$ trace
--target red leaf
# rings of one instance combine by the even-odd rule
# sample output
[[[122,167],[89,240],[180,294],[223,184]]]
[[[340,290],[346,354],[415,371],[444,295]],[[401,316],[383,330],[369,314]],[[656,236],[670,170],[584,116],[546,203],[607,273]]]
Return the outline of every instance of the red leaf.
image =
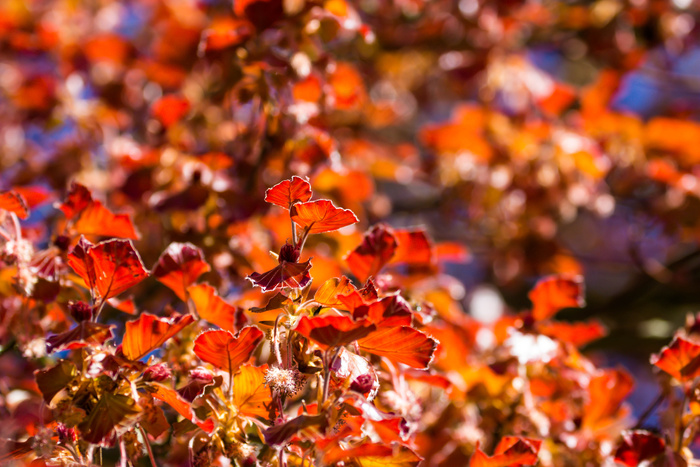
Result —
[[[327,316],[310,318],[304,315],[294,330],[307,338],[317,343],[321,348],[326,349],[333,347],[345,345],[367,336],[377,330],[375,325],[364,320],[356,322],[347,316]]]
[[[691,381],[696,377],[700,375],[700,345],[677,335],[670,344],[662,349],[660,353],[651,357],[651,363],[672,376],[677,380],[681,382]]]
[[[189,287],[187,290],[191,298],[200,317],[222,329],[232,332],[236,332],[236,307],[229,304],[217,294],[216,289],[208,284],[200,284]]]
[[[263,433],[265,442],[270,445],[281,445],[300,431],[307,428],[318,426],[320,429],[326,426],[328,422],[325,414],[310,415],[302,414],[302,415],[283,423],[269,427]]]
[[[398,243],[395,255],[390,262],[395,263],[404,263],[417,266],[428,266],[432,264],[433,260],[433,245],[425,230],[421,229],[395,229],[393,233]]]
[[[538,458],[538,454],[542,441],[526,438],[506,436],[501,440],[496,448],[494,456],[490,457],[478,448],[470,460],[469,467],[509,467],[513,465],[536,465]]]
[[[624,401],[631,392],[634,385],[634,380],[626,371],[619,369],[607,369],[601,371],[599,375],[591,379],[588,388],[588,402],[584,408],[582,425],[587,428],[594,430],[602,422],[615,417]]]
[[[158,119],[163,126],[167,128],[173,125],[186,116],[190,109],[190,104],[188,100],[183,97],[174,95],[166,95],[154,102],[151,110],[154,117]]]
[[[138,239],[139,237],[128,214],[114,214],[99,201],[94,200],[89,190],[83,185],[73,182],[64,202],[58,206],[68,219],[73,221],[73,228],[79,233],[133,239]]]
[[[257,348],[263,337],[263,332],[254,326],[249,326],[242,329],[239,333],[234,336],[231,332],[223,330],[217,330],[205,331],[196,338],[194,345],[194,351],[200,359],[215,366],[229,373],[234,373],[241,365],[249,360],[253,352]]]
[[[113,325],[102,324],[89,321],[82,321],[75,327],[62,333],[50,336],[46,341],[47,348],[47,352],[50,353],[55,351],[75,349],[91,345],[101,345],[105,342],[113,337]]]
[[[145,268],[138,253],[130,240],[109,240],[93,245],[82,236],[79,242],[68,256],[68,264],[85,282],[93,292],[98,294],[102,301],[118,295],[141,281],[148,276],[148,272]]]
[[[269,292],[283,287],[300,288],[304,287],[312,280],[309,272],[311,268],[311,260],[301,263],[290,262],[284,261],[274,268],[262,274],[255,272],[246,277],[254,285],[262,288],[263,292]]]
[[[637,467],[644,461],[652,460],[665,451],[665,443],[663,439],[644,430],[633,430],[631,431],[624,431],[622,435],[623,439],[615,453],[615,461],[629,467]]]
[[[205,421],[200,421],[193,412],[190,403],[183,398],[174,390],[158,383],[150,383],[148,387],[152,396],[168,404],[176,411],[185,418],[196,424],[205,431],[209,433],[213,432],[214,424],[210,418]]]
[[[290,213],[292,220],[300,227],[307,230],[311,234],[334,231],[358,222],[358,219],[352,211],[334,206],[332,202],[328,200],[323,199],[314,201],[296,204],[291,208]]]
[[[528,295],[533,304],[533,308],[532,313],[535,320],[542,320],[550,318],[563,308],[576,307],[582,307],[586,305],[583,296],[583,284],[582,277],[550,276],[539,281]]]
[[[360,281],[364,281],[378,273],[384,265],[390,261],[397,249],[397,240],[391,229],[382,224],[378,224],[364,235],[362,243],[349,254],[345,259],[351,271]]]
[[[201,249],[189,243],[171,243],[166,250],[162,253],[154,267],[152,272],[156,279],[174,291],[181,300],[186,301],[187,297],[186,290],[204,273],[210,271],[210,266],[205,260]]]
[[[31,209],[44,203],[52,196],[52,193],[39,184],[34,186],[28,186],[14,187],[12,191],[16,192],[22,196],[26,202],[26,205]]]
[[[192,315],[183,315],[175,314],[170,318],[161,318],[148,313],[143,313],[138,319],[127,322],[122,345],[124,355],[131,360],[138,360],[150,352],[158,348],[169,339],[181,331],[181,330],[194,321]]]
[[[24,197],[15,190],[11,191],[0,192],[0,210],[12,212],[17,215],[20,219],[26,219],[29,215],[29,207]]]
[[[90,191],[83,185],[73,182],[64,202],[57,207],[63,212],[67,219],[72,219],[88,206],[93,201]]]
[[[290,210],[294,204],[308,202],[312,195],[310,183],[305,179],[294,175],[290,180],[285,180],[268,189],[265,195],[265,201]]]
[[[577,322],[573,323],[563,322],[547,322],[539,323],[537,330],[543,334],[556,339],[560,341],[569,343],[578,348],[603,337],[607,334],[606,329],[598,320],[592,320],[588,322]]]
[[[395,363],[402,363],[415,368],[427,368],[432,359],[438,344],[436,340],[417,330],[408,326],[399,327],[384,327],[380,328],[370,336],[358,341],[361,350],[380,356],[385,357]]]
[[[355,319],[367,318],[371,322],[380,327],[410,326],[413,314],[409,305],[400,295],[393,295],[377,300],[372,303],[360,305],[349,311],[351,311]]]
[[[134,227],[129,215],[127,214],[114,214],[99,201],[93,201],[82,211],[77,221],[73,224],[73,228],[80,234],[105,236],[131,239],[138,240],[140,236]]]

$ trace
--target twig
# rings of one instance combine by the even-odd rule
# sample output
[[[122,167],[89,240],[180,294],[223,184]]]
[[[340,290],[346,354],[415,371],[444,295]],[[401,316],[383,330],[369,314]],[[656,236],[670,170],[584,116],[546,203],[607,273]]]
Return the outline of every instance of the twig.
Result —
[[[138,426],[141,434],[144,439],[144,442],[151,464],[152,467],[157,467],[157,463],[156,463],[148,437],[148,436],[144,428],[139,424]]]
[[[665,392],[661,392],[640,416],[636,424],[633,429],[640,429],[645,421],[661,403],[665,400],[666,396]]]

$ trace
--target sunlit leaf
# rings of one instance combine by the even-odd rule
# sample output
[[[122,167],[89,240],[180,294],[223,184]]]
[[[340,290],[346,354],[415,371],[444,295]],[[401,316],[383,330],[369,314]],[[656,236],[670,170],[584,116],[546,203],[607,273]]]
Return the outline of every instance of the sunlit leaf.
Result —
[[[311,318],[304,316],[297,325],[295,331],[317,343],[319,346],[325,349],[348,344],[364,337],[372,333],[377,329],[376,325],[363,320],[357,322],[346,316],[323,316]]]
[[[130,240],[109,240],[93,245],[82,237],[80,241],[68,256],[68,264],[103,301],[116,296],[135,285],[148,276],[148,272],[145,268],[138,253]]]
[[[355,223],[359,221],[353,212],[349,210],[335,207],[331,201],[323,199],[309,202],[295,204],[290,211],[291,218],[297,225],[303,229],[308,229],[309,234],[323,233],[337,230]]]
[[[385,357],[395,363],[402,363],[415,368],[427,368],[432,359],[438,344],[436,340],[417,330],[408,326],[399,327],[381,327],[371,335],[358,341],[361,350],[380,356]]]
[[[29,207],[24,197],[16,191],[6,191],[4,192],[0,192],[0,210],[4,210],[16,214],[21,219],[26,219],[29,215]]]
[[[700,375],[700,345],[681,336],[677,335],[670,344],[662,349],[660,353],[651,357],[651,363],[672,376],[677,380],[681,382],[691,381],[696,377]]]
[[[290,210],[294,204],[308,202],[312,195],[311,187],[308,180],[294,175],[291,179],[285,180],[270,188],[266,192],[265,197],[265,201]]]
[[[136,320],[127,322],[122,345],[124,355],[131,360],[138,360],[162,345],[169,339],[177,334],[185,327],[195,321],[191,315],[183,315],[175,314],[169,318],[161,318],[148,313],[144,313]]]
[[[201,249],[189,243],[171,243],[166,250],[162,253],[152,271],[153,276],[159,281],[174,291],[179,298],[184,301],[186,300],[186,290],[203,274],[211,269],[208,263],[204,260],[204,256]]]
[[[389,262],[395,253],[397,248],[397,240],[392,230],[381,223],[375,226],[364,235],[362,243],[349,254],[345,259],[351,271],[359,280],[364,282],[368,278],[377,274],[385,264]]]
[[[355,288],[347,277],[343,276],[340,278],[332,278],[326,281],[316,292],[313,300],[320,304],[329,307],[336,307],[344,304],[339,300],[339,296],[349,294],[355,291]]]
[[[156,398],[166,403],[173,408],[177,412],[185,418],[196,424],[205,431],[209,432],[213,431],[213,421],[210,419],[203,421],[198,420],[192,409],[191,404],[183,398],[174,390],[158,383],[150,383],[149,386],[150,393]]]
[[[550,318],[563,308],[576,307],[583,307],[585,304],[583,294],[583,279],[579,276],[573,277],[557,276],[553,276],[540,280],[528,295],[533,304],[532,315],[537,320],[542,320]]]
[[[507,436],[501,439],[501,440],[496,448],[494,456],[489,457],[482,450],[478,448],[470,460],[469,467],[510,467],[514,465],[535,465],[538,460],[538,454],[542,441],[519,437]]]
[[[234,336],[231,332],[223,330],[216,330],[206,331],[199,335],[195,340],[194,347],[194,351],[197,356],[204,361],[213,365],[216,367],[229,373],[234,373],[243,363],[247,362],[263,338],[263,332],[257,328],[252,326],[247,326]]]
[[[35,378],[38,386],[43,396],[46,403],[50,404],[53,397],[67,386],[77,375],[77,370],[75,365],[71,362],[67,360],[60,360],[57,364],[50,368],[43,370],[38,370],[35,374]]]
[[[250,417],[259,417],[267,420],[269,411],[268,407],[272,404],[272,398],[270,390],[265,384],[265,372],[267,365],[260,367],[256,367],[249,365],[242,365],[234,376],[234,385],[233,400],[240,414]]]
[[[236,307],[229,304],[217,294],[216,289],[208,284],[198,284],[188,288],[187,290],[199,316],[209,322],[225,330],[232,332],[236,332]]]

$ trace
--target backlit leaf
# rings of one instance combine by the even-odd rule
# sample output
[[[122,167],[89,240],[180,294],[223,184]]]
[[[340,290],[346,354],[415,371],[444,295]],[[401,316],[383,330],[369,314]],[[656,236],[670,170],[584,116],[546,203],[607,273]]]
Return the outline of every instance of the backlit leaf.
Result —
[[[323,199],[314,201],[297,204],[291,207],[290,214],[292,219],[297,225],[303,229],[308,229],[309,233],[313,234],[334,231],[358,222],[358,219],[352,211],[334,206],[332,202],[328,200]]]
[[[80,241],[68,256],[68,264],[103,301],[116,296],[135,285],[148,276],[148,272],[145,268],[138,253],[130,240],[109,240],[93,245],[82,236]]]
[[[204,260],[204,256],[201,249],[189,243],[179,243],[175,242],[170,244],[166,250],[162,253],[153,269],[152,273],[155,278],[175,292],[178,297],[185,302],[186,299],[186,290],[203,274],[211,269],[208,263]]]
[[[322,349],[345,345],[367,336],[377,330],[377,326],[364,320],[356,322],[347,316],[323,316],[311,318],[304,316],[299,322],[295,330],[297,332],[318,344]]]
[[[332,278],[326,281],[316,292],[314,297],[314,301],[322,305],[329,307],[334,307],[341,306],[343,303],[339,300],[338,296],[349,294],[355,291],[355,288],[347,277],[343,276],[340,278]]]
[[[195,321],[191,315],[183,315],[175,314],[169,318],[161,318],[148,313],[144,313],[136,320],[127,322],[122,347],[124,355],[131,360],[138,360],[159,347],[169,339],[177,334],[185,327]]]
[[[294,204],[308,202],[312,195],[310,183],[305,179],[294,175],[291,179],[285,180],[270,188],[266,192],[265,197],[265,201],[290,210]]]
[[[4,192],[0,192],[0,210],[11,212],[21,219],[26,219],[29,215],[29,207],[24,197],[16,191],[6,191]]]
[[[236,307],[229,304],[217,294],[216,289],[210,285],[206,284],[199,284],[189,287],[187,290],[199,316],[209,322],[225,330],[232,332],[236,332]]]
[[[579,276],[572,277],[560,276],[552,276],[543,279],[538,282],[528,296],[533,304],[532,314],[535,320],[544,320],[550,318],[563,308],[576,307],[583,307],[585,303],[583,295],[583,279]]]
[[[470,460],[469,467],[510,467],[514,465],[536,465],[538,458],[538,453],[541,445],[541,441],[527,438],[507,436],[501,439],[501,440],[496,448],[494,456],[490,457],[478,448]]]
[[[175,390],[158,383],[150,383],[149,386],[150,393],[156,398],[168,404],[177,412],[185,418],[196,424],[205,431],[209,432],[213,431],[213,421],[210,419],[203,421],[198,420],[192,409],[191,404],[179,395]]]
[[[375,226],[364,235],[362,243],[349,254],[345,259],[351,271],[360,281],[364,281],[378,273],[384,265],[388,263],[395,254],[397,247],[397,240],[392,230],[381,223]]]
[[[677,335],[668,346],[663,348],[660,353],[651,357],[651,363],[672,376],[677,380],[681,382],[691,381],[696,377],[700,375],[700,345],[681,336]]]
[[[250,417],[259,417],[267,420],[269,411],[268,408],[272,402],[272,398],[270,390],[265,384],[265,372],[268,366],[256,367],[249,365],[243,365],[234,376],[234,385],[233,400],[240,414]]]
[[[395,363],[402,363],[415,368],[427,368],[432,359],[438,344],[436,340],[417,330],[408,326],[399,327],[382,327],[371,335],[358,341],[361,350],[380,356],[385,357]]]
[[[263,338],[263,332],[257,328],[252,326],[247,326],[234,336],[231,332],[223,330],[217,330],[205,331],[196,338],[194,345],[194,351],[197,356],[204,361],[213,365],[217,368],[225,371],[229,373],[234,373],[243,363],[247,362]]]

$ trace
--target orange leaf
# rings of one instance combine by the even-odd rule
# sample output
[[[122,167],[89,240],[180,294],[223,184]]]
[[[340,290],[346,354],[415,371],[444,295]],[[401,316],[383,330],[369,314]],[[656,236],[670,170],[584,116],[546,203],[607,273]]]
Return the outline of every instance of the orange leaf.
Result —
[[[197,419],[196,415],[192,412],[191,404],[179,395],[176,391],[161,384],[153,382],[149,384],[149,388],[152,396],[168,404],[176,411],[185,418],[196,424],[206,432],[211,433],[214,427],[212,419],[208,419],[203,422]]]
[[[368,322],[364,320],[356,322],[347,316],[329,316],[309,318],[308,316],[304,316],[299,322],[295,331],[317,343],[321,348],[326,349],[333,347],[345,345],[367,336],[376,330],[376,325]]]
[[[257,328],[252,326],[247,326],[234,336],[231,332],[223,330],[215,330],[205,331],[196,338],[194,345],[194,351],[200,359],[215,366],[229,373],[234,373],[241,365],[249,360],[253,352],[257,348],[263,337],[263,332]]]
[[[563,322],[547,322],[541,323],[537,326],[537,330],[543,334],[563,342],[569,343],[578,348],[603,337],[607,334],[606,329],[598,320],[592,320],[587,322],[577,322],[573,323]]]
[[[588,388],[588,402],[584,408],[582,425],[594,431],[600,423],[616,416],[622,404],[633,388],[634,382],[632,378],[627,372],[620,369],[607,369],[601,371],[599,375],[591,379]]]
[[[528,295],[533,304],[533,308],[532,313],[535,320],[542,320],[550,318],[563,308],[576,307],[583,307],[585,303],[583,296],[583,286],[582,277],[578,276],[550,276],[539,281]]]
[[[174,291],[181,300],[186,301],[187,297],[186,290],[204,273],[210,271],[210,266],[204,259],[203,254],[201,249],[189,243],[171,243],[166,250],[162,253],[153,269],[152,273],[156,279]]]
[[[506,436],[501,440],[496,448],[494,456],[490,457],[478,448],[470,460],[469,467],[509,467],[513,465],[536,465],[538,458],[538,454],[542,441],[526,438]]]
[[[323,199],[314,201],[296,204],[291,208],[290,213],[293,221],[300,227],[307,230],[311,234],[334,231],[353,224],[360,221],[351,210],[335,207],[332,202],[328,200]]]
[[[122,347],[124,355],[131,360],[138,360],[150,352],[158,348],[169,339],[177,334],[185,327],[194,321],[192,315],[184,315],[174,314],[170,319],[158,317],[148,313],[143,313],[138,319],[127,322]]]
[[[223,18],[215,18],[212,22],[210,27],[203,32],[200,46],[205,52],[222,50],[239,44],[248,38],[254,32],[252,24],[248,21],[225,17]]]
[[[73,249],[67,259],[68,265],[81,277],[94,293],[97,292],[102,301],[118,295],[141,281],[148,276],[148,272],[145,268],[138,253],[133,247],[131,240],[108,240],[94,245],[81,236],[79,243]]]
[[[358,319],[365,318],[379,327],[406,326],[410,326],[412,321],[413,314],[409,304],[399,295],[391,295],[367,304],[358,305],[351,310],[354,319]]]
[[[75,327],[62,333],[50,336],[46,339],[47,351],[49,353],[58,350],[67,350],[81,348],[90,345],[100,345],[113,337],[113,331],[114,325],[109,325],[87,321],[82,321]]]
[[[268,189],[265,195],[265,201],[290,210],[294,204],[307,202],[311,197],[312,193],[310,183],[305,179],[294,175],[290,180],[285,180]]]
[[[700,375],[700,345],[696,343],[677,335],[667,347],[664,347],[660,353],[652,356],[651,363],[672,376],[677,380],[681,382],[691,381],[696,377]]]
[[[362,243],[345,257],[345,259],[351,271],[360,281],[364,281],[378,273],[384,265],[388,263],[394,255],[397,249],[397,240],[392,229],[382,224],[376,225],[364,235]]]
[[[329,307],[334,307],[341,306],[343,303],[339,300],[339,296],[349,294],[355,291],[355,288],[346,276],[342,276],[341,278],[332,278],[326,281],[316,292],[314,297],[314,301],[322,305]]]
[[[432,264],[433,260],[433,245],[425,230],[421,229],[395,229],[394,235],[398,243],[398,246],[395,254],[391,261],[393,263],[404,263],[412,265],[428,266]]]
[[[136,230],[129,215],[127,214],[114,214],[99,201],[92,201],[81,213],[77,221],[73,224],[73,228],[80,234],[105,236],[132,239],[136,240],[141,237]]]
[[[0,192],[0,209],[14,213],[21,219],[26,219],[29,215],[29,208],[25,199],[21,194],[13,190],[13,191]]]
[[[402,363],[415,368],[427,368],[432,359],[439,342],[424,333],[408,326],[400,327],[392,327],[380,328],[370,336],[358,341],[361,350],[380,356],[385,357],[395,363]]]
[[[229,304],[218,295],[215,288],[210,285],[205,283],[192,286],[187,289],[190,296],[200,317],[222,329],[232,332],[236,331],[235,319],[236,317],[236,308]]]
[[[269,411],[267,407],[272,403],[272,398],[270,390],[265,384],[265,372],[267,369],[267,364],[260,367],[255,367],[247,364],[240,367],[239,371],[234,375],[234,385],[233,400],[240,414],[250,417],[259,417],[267,419]]]
[[[79,233],[123,238],[138,239],[139,235],[136,231],[128,214],[114,214],[100,202],[93,199],[89,190],[83,185],[73,182],[64,202],[58,206],[69,220],[74,220],[73,228]]]

